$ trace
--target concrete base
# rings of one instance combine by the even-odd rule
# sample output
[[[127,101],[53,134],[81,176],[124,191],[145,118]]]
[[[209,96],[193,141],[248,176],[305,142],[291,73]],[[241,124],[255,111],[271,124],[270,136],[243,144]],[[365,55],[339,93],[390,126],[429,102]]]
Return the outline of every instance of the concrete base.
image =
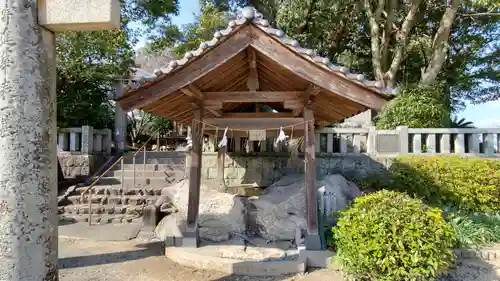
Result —
[[[321,238],[320,238],[319,234],[306,234],[305,237],[305,241],[306,249],[310,251],[319,251],[323,249],[321,242]]]
[[[185,248],[197,248],[199,244],[199,235],[198,228],[196,227],[186,227],[186,228],[183,234],[182,241],[182,247]]]
[[[252,276],[277,276],[285,274],[291,274],[304,273],[306,269],[306,260],[274,261],[255,261],[231,259],[205,255],[200,254],[198,249],[167,247],[166,246],[165,253],[168,258],[184,266],[192,267],[202,269],[221,271],[228,274]]]

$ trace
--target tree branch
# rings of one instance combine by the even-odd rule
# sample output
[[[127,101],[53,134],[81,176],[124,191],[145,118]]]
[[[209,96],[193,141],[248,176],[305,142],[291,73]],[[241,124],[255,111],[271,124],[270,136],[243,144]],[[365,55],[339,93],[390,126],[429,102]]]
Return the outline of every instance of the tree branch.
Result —
[[[368,18],[370,27],[371,48],[372,56],[372,63],[374,71],[374,75],[376,80],[383,80],[383,73],[382,69],[380,48],[379,35],[379,25],[378,20],[380,17],[382,11],[377,10],[375,14],[373,13],[370,0],[364,0],[363,3],[365,12]],[[376,17],[378,14],[378,18]]]
[[[396,1],[398,0],[389,0],[388,7],[386,14],[386,18],[385,29],[383,33],[382,40],[382,49],[381,53],[382,57],[382,63],[383,71],[387,71],[388,65],[388,48],[391,40],[393,24],[394,20],[394,10],[396,6],[397,2]]]
[[[500,13],[492,12],[485,12],[483,13],[458,13],[457,15],[461,16],[474,17],[491,16],[495,17],[496,16],[500,16]]]
[[[391,65],[389,69],[385,74],[385,79],[390,87],[394,86],[396,75],[401,63],[404,58],[404,51],[408,43],[411,31],[417,19],[416,15],[422,0],[413,0],[412,5],[402,25],[400,30],[397,34],[398,45],[397,45]]]
[[[430,85],[434,83],[447,57],[449,47],[448,43],[452,25],[456,17],[457,12],[462,0],[451,0],[451,6],[446,8],[445,12],[441,20],[440,25],[437,31],[433,41],[432,47],[433,53],[429,64],[422,75],[421,82],[424,85]]]

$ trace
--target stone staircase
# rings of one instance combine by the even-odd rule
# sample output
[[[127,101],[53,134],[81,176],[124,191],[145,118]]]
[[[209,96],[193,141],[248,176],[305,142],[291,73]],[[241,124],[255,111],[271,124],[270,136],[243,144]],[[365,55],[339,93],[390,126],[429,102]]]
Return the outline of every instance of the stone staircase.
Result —
[[[147,205],[161,204],[167,198],[162,198],[161,190],[165,187],[176,183],[185,177],[185,160],[186,152],[146,152],[146,163],[144,163],[144,156],[142,152],[136,156],[135,169],[135,185],[134,181],[134,167],[132,158],[127,156],[124,160],[123,169],[119,163],[104,175],[92,189],[91,203],[92,223],[129,223],[142,216],[143,208]],[[63,223],[67,222],[84,221],[88,222],[89,212],[89,193],[81,195],[88,186],[82,186],[77,188],[67,197],[65,206],[59,206],[60,221]]]

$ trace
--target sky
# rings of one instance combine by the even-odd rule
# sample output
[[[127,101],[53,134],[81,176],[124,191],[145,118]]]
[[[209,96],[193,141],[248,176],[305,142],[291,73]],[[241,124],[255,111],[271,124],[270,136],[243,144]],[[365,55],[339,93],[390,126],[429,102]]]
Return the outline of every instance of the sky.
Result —
[[[462,111],[458,113],[458,118],[464,118],[468,121],[472,121],[476,127],[487,128],[500,128],[500,100],[476,105],[469,105]],[[172,19],[173,23],[177,25],[182,25],[194,21],[195,15],[199,13],[199,7],[198,0],[182,0],[180,4],[180,14]],[[137,48],[143,46],[145,43],[145,37],[137,46]]]

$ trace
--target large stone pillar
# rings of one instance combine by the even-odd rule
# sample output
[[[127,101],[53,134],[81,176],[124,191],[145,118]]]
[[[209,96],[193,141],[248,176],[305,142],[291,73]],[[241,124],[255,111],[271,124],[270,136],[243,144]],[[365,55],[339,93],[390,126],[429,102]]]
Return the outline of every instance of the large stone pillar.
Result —
[[[188,202],[187,225],[183,241],[183,247],[197,247],[198,243],[198,219],[200,195],[202,156],[202,144],[203,128],[202,124],[203,116],[203,107],[201,106],[194,109],[194,118],[192,124],[192,132],[191,130],[192,140],[191,161],[189,169],[189,193]]]
[[[304,132],[305,150],[305,179],[306,201],[307,231],[305,242],[307,250],[321,250],[322,248],[321,241],[318,230],[317,200],[316,177],[316,148],[315,150],[316,140],[314,129],[314,118],[312,110],[305,108],[304,113],[305,128]]]
[[[123,110],[119,102],[115,102],[115,144],[117,152],[121,153],[125,151],[126,146],[127,126],[127,112]]]
[[[58,223],[57,204],[57,157],[56,100],[55,41],[53,33],[37,25],[37,0],[0,0],[1,13],[0,22],[2,41],[0,48],[1,65],[0,80],[0,158],[0,280],[11,281],[52,281],[58,279],[57,266],[57,227]]]

